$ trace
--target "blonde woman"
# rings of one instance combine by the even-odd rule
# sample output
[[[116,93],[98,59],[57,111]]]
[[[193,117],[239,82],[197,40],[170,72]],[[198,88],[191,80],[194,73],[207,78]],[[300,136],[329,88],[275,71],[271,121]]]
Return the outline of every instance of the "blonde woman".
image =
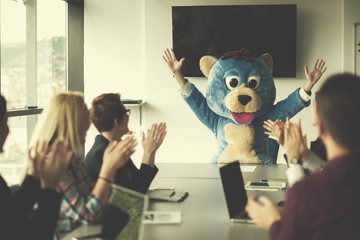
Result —
[[[53,239],[54,232],[58,218],[61,199],[61,194],[56,191],[58,183],[65,173],[71,156],[71,151],[69,151],[65,140],[56,139],[50,150],[46,144],[37,142],[34,148],[28,150],[29,164],[29,170],[25,177],[23,182],[13,194],[5,181],[0,174],[0,239],[37,239],[48,240]],[[3,152],[3,146],[8,135],[9,131],[7,120],[6,101],[4,97],[0,95],[0,153]],[[36,201],[38,202],[38,207],[32,218],[29,218],[32,208]]]
[[[82,159],[83,151],[83,145],[85,141],[86,133],[90,125],[89,112],[82,94],[77,92],[69,92],[67,93],[61,93],[53,97],[53,98],[42,112],[40,120],[36,127],[31,144],[33,144],[37,141],[45,141],[51,146],[55,138],[62,138],[68,141],[69,147],[73,153],[68,170],[63,178],[59,183],[58,188],[63,197],[61,205],[59,221],[55,232],[57,237],[61,237],[83,223],[93,222],[99,219],[101,216],[110,194],[110,185],[114,182],[115,170],[124,165],[132,154],[137,143],[133,137],[120,142],[113,141],[106,150],[104,154],[103,161],[98,180],[94,183],[90,180],[84,167]]]

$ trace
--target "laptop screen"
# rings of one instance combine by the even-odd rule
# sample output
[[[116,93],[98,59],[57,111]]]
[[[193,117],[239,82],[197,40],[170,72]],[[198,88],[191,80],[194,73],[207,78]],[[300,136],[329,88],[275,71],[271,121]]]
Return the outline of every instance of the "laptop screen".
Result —
[[[229,212],[230,218],[234,218],[238,214],[245,211],[245,207],[247,203],[247,196],[241,171],[240,170],[240,165],[238,161],[226,165],[220,168],[220,172],[223,189],[226,200],[227,206]]]

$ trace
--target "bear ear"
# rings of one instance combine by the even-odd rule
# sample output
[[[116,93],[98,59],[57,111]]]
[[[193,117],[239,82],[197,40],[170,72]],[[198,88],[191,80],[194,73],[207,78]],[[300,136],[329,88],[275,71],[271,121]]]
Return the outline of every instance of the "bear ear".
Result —
[[[199,66],[200,64],[200,69],[205,76],[208,77],[210,70],[214,64],[217,60],[215,57],[209,56],[203,56],[200,60]]]
[[[273,60],[271,54],[267,53],[265,53],[265,54],[261,56],[261,59],[266,63],[272,73],[273,69]]]

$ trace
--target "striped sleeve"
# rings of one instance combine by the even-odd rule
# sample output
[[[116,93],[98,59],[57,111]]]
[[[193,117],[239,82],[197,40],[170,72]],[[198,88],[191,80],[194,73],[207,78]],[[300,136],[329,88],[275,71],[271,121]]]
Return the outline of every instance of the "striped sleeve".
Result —
[[[104,207],[99,199],[91,193],[92,185],[86,173],[85,167],[84,169],[82,165],[69,170],[60,183],[58,188],[63,197],[61,204],[59,220],[56,232],[56,234],[59,238],[62,235],[71,231],[80,225],[95,222],[101,217]]]

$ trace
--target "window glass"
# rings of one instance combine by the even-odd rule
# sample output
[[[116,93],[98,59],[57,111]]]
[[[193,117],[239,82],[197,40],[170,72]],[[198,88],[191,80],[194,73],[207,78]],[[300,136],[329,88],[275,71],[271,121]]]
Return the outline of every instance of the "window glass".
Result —
[[[53,95],[54,91],[66,90],[66,76],[67,78],[66,69],[66,2],[57,0],[38,0],[37,5],[37,82],[38,106],[45,106]]]
[[[24,168],[25,160],[27,156],[27,118],[31,117],[33,118],[37,116],[22,116],[20,117],[12,117],[8,118],[8,123],[10,130],[10,132],[5,142],[4,147],[4,151],[1,155],[0,160],[0,172],[2,176],[7,181],[8,185],[18,184],[20,180],[20,177]]]
[[[19,116],[17,117],[9,117],[8,119],[8,123],[10,131],[4,145],[4,152],[5,156],[8,160],[15,161],[22,161],[26,155],[27,150],[27,118],[32,117],[37,117],[35,116]]]
[[[1,14],[0,12],[1,19],[1,23],[0,27],[1,31],[1,94],[6,97],[8,108],[24,108],[26,104],[26,8],[22,1],[5,0],[1,0],[0,4]]]

